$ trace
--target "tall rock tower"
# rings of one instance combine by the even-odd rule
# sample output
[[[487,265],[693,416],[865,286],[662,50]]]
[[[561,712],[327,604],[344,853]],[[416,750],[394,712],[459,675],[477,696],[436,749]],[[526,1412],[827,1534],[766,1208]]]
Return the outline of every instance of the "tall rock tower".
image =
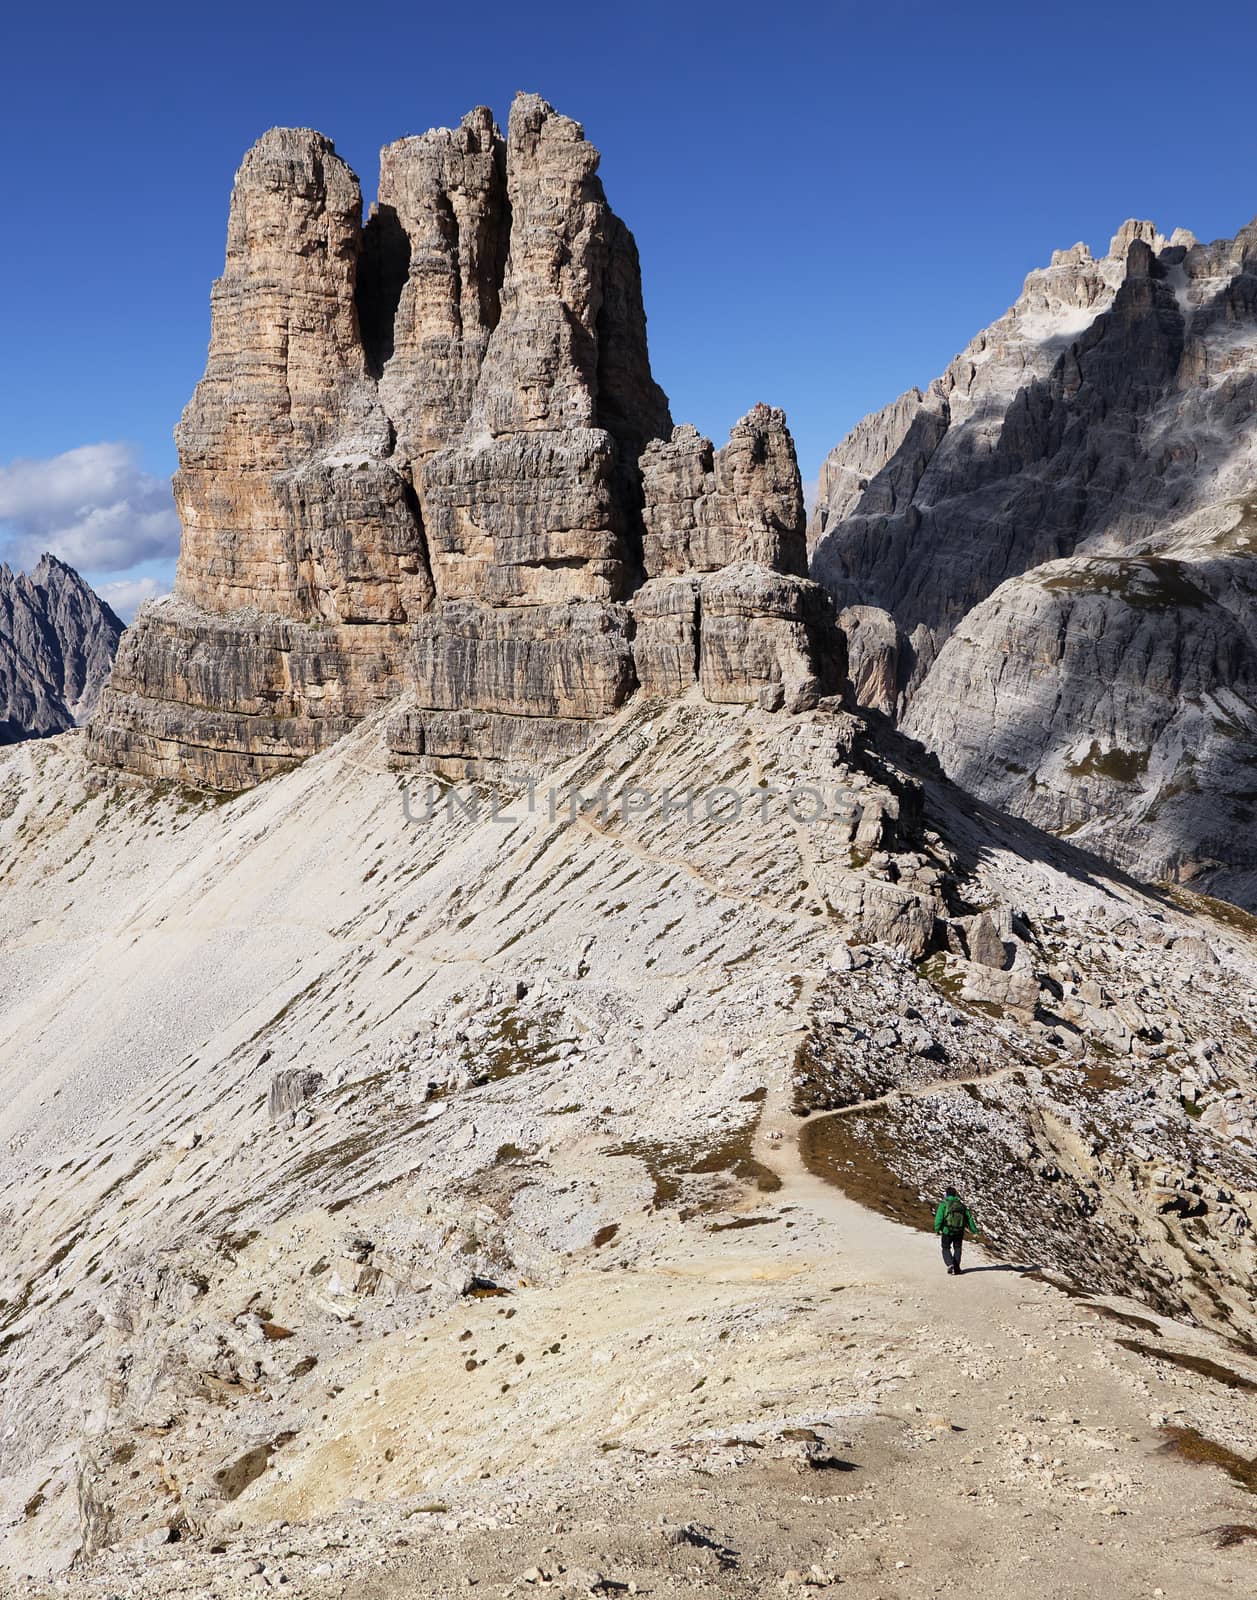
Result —
[[[526,769],[579,751],[593,726],[639,689],[778,703],[831,688],[838,651],[823,591],[805,579],[803,506],[793,445],[780,412],[757,406],[718,454],[690,428],[673,431],[666,398],[651,375],[636,244],[607,203],[583,129],[534,95],[518,96],[503,139],[488,109],[382,151],[378,202],[363,227],[359,183],[325,137],[309,130],[272,129],[245,157],[232,195],[225,271],[213,288],[209,363],[177,430],[180,466],[174,485],[184,531],[174,597],[146,610],[126,638],[89,738],[94,759],[142,774],[226,789],[244,788],[320,750],[372,710],[397,700],[387,737],[396,756],[459,772],[470,758]]]

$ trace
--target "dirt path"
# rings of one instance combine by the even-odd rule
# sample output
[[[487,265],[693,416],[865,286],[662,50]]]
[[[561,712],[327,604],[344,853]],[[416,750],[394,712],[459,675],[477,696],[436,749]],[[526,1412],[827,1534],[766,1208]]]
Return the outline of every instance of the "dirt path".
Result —
[[[806,1169],[798,1151],[796,1118],[769,1100],[756,1154],[778,1172],[784,1187],[770,1199],[749,1200],[745,1216],[788,1220],[785,1238],[767,1225],[695,1243],[614,1284],[616,1316],[629,1318],[665,1281],[675,1294],[671,1328],[652,1323],[657,1346],[694,1337],[690,1331],[732,1286],[758,1285],[762,1304],[810,1293],[818,1307],[810,1320],[781,1326],[768,1349],[744,1362],[730,1403],[750,1416],[806,1404],[844,1429],[839,1467],[817,1470],[753,1455],[738,1470],[681,1474],[664,1483],[624,1478],[550,1500],[543,1515],[510,1516],[494,1531],[468,1530],[347,1591],[358,1600],[393,1600],[466,1591],[504,1596],[562,1584],[569,1573],[599,1573],[656,1595],[764,1596],[812,1590],[784,1583],[788,1573],[808,1575],[816,1589],[836,1583],[855,1600],[932,1600],[945,1595],[1076,1600],[1228,1595],[1246,1582],[1245,1547],[1218,1550],[1212,1529],[1257,1522],[1253,1501],[1218,1472],[1191,1467],[1164,1453],[1162,1423],[1189,1399],[1158,1367],[1116,1345],[1121,1329],[1100,1321],[1054,1287],[973,1247],[962,1279],[946,1276],[934,1238],[870,1213]],[[791,1396],[778,1385],[793,1361],[813,1390]],[[1162,1320],[1166,1346],[1201,1336]],[[444,1561],[444,1588],[431,1577],[434,1557]],[[632,1382],[646,1393],[653,1378],[639,1368]],[[697,1542],[675,1539],[690,1524]]]
[[[1242,1593],[1252,1548],[1217,1549],[1213,1529],[1257,1524],[1253,1501],[1222,1474],[1163,1454],[1163,1423],[1214,1404],[1215,1427],[1236,1398],[1118,1346],[1119,1329],[1044,1282],[974,1250],[963,1278],[946,1276],[934,1238],[870,1213],[806,1169],[797,1146],[798,1123],[780,1095],[767,1100],[756,1153],[781,1176],[779,1192],[749,1195],[732,1220],[642,1212],[623,1220],[649,1247],[620,1266],[589,1261],[550,1285],[519,1289],[506,1314],[498,1302],[464,1305],[387,1345],[355,1379],[349,1429],[311,1442],[307,1468],[294,1458],[289,1487],[215,1570],[201,1552],[164,1551],[161,1570],[125,1583],[104,1574],[90,1596],[244,1596],[275,1588],[319,1600],[447,1600],[458,1594],[587,1593],[593,1576],[672,1600],[703,1593],[743,1600],[809,1590],[785,1579],[795,1573],[860,1600],[938,1600],[942,1596],[1130,1600]],[[389,1492],[383,1440],[440,1454],[457,1477],[420,1503]],[[1157,1319],[1167,1349],[1204,1337]],[[338,1478],[326,1502],[352,1508],[323,1524],[322,1488]],[[485,1356],[483,1378],[463,1372],[468,1350]],[[809,1435],[825,1444],[823,1464],[805,1462]],[[416,1366],[403,1353],[415,1338],[426,1353]],[[510,1398],[502,1396],[497,1365],[512,1374]],[[546,1355],[514,1366],[514,1349]]]
[[[1202,1552],[1202,1528],[1257,1521],[1257,1506],[1218,1472],[1202,1472],[1164,1454],[1160,1423],[1183,1405],[1156,1367],[1119,1349],[1107,1329],[1052,1286],[970,1244],[960,1281],[945,1274],[936,1238],[869,1212],[807,1169],[799,1153],[797,1123],[782,1104],[769,1104],[762,1126],[761,1158],[772,1163],[782,1180],[781,1201],[814,1215],[833,1244],[832,1270],[876,1304],[893,1305],[899,1313],[895,1344],[917,1364],[908,1402],[941,1426],[927,1451],[897,1459],[887,1489],[906,1536],[911,1575],[897,1583],[895,1593],[1091,1594],[1102,1588],[1112,1596],[1226,1592],[1243,1567],[1232,1555]],[[1161,1321],[1167,1344],[1199,1340],[1196,1331]],[[945,1514],[938,1512],[938,1484],[950,1477],[959,1486]],[[922,1096],[956,1083],[945,1081],[898,1092]],[[881,1592],[876,1581],[858,1594]]]
[[[972,1076],[939,1079],[923,1084],[914,1084],[893,1088],[876,1097],[813,1114],[809,1120],[809,1127],[827,1120],[877,1108],[898,1100],[925,1097],[949,1089],[999,1082],[1026,1070],[1024,1063],[1017,1062],[991,1073]]]

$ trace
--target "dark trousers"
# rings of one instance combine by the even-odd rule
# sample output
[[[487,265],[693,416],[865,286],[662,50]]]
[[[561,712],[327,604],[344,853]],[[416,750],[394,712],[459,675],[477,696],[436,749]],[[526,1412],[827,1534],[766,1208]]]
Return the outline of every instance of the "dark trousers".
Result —
[[[941,1245],[944,1262],[950,1268],[960,1269],[964,1234],[951,1234],[944,1232],[941,1236]]]

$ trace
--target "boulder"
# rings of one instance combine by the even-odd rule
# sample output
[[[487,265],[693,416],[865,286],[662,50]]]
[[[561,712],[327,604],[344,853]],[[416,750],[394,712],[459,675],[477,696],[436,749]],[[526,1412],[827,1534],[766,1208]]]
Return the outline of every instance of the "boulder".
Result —
[[[324,1083],[324,1075],[317,1071],[297,1068],[281,1070],[273,1075],[268,1093],[268,1115],[271,1123],[277,1123],[294,1114],[315,1096]]]
[[[877,607],[860,605],[843,608],[838,617],[838,624],[845,642],[852,696],[858,706],[871,708],[893,717],[897,709],[901,666],[907,657],[893,616]]]

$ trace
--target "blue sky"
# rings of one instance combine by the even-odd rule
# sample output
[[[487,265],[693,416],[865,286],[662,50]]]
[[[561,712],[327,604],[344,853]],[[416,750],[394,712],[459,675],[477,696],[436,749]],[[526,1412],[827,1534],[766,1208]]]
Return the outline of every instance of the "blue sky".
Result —
[[[165,586],[175,539],[163,486],[175,464],[171,430],[205,360],[209,283],[221,266],[229,185],[243,151],[268,125],[313,125],[331,136],[372,195],[380,144],[457,118],[481,101],[504,119],[515,89],[533,89],[582,122],[601,153],[608,195],[640,242],[654,366],[679,420],[691,420],[721,443],[733,421],[759,399],[787,407],[806,477],[858,417],[931,377],[1015,296],[1027,271],[1078,238],[1101,250],[1123,218],[1136,214],[1210,238],[1233,233],[1257,212],[1251,109],[1257,14],[1244,7],[975,3],[790,4],[497,4],[384,7],[225,1],[206,7],[72,4],[10,15],[0,76],[5,243],[0,258],[0,556],[20,563],[43,541],[103,582]]]

